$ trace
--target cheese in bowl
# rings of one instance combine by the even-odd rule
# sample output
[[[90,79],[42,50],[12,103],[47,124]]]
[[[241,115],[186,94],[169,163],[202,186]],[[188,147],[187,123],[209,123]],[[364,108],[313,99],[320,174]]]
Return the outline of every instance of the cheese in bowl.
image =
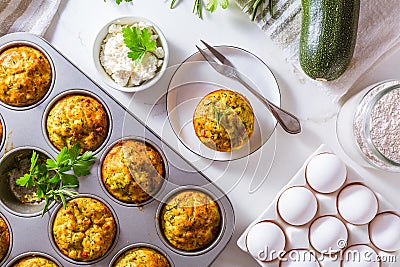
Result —
[[[249,141],[254,129],[254,113],[250,102],[240,93],[229,90],[220,89],[212,92],[203,97],[198,104],[195,109],[193,117],[193,124],[195,133],[201,142],[207,147],[220,152],[228,152],[233,150],[237,150],[244,146]]]
[[[93,54],[95,65],[103,79],[109,86],[122,91],[133,92],[148,88],[157,82],[165,71],[168,61],[168,48],[166,40],[161,31],[155,24],[146,19],[138,17],[124,17],[114,20],[105,25],[98,34],[94,43]]]
[[[24,45],[19,45],[8,48],[0,53],[0,101],[8,105],[16,107],[25,107],[36,103],[43,99],[43,98],[50,89],[53,75],[50,63],[46,56],[40,51],[32,46]]]

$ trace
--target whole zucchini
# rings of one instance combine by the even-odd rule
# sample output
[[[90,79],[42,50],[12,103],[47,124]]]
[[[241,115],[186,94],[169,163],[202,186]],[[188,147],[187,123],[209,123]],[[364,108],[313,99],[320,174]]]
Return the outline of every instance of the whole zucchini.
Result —
[[[302,0],[302,21],[300,38],[299,57],[301,67],[306,74],[312,78],[317,80],[328,81],[336,79],[343,74],[349,65],[352,58],[356,42],[360,5],[360,0]]]

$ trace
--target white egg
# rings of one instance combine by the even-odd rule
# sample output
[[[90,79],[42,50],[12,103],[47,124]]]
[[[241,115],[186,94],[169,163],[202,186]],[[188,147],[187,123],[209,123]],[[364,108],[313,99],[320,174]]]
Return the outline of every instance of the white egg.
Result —
[[[249,253],[256,259],[263,261],[270,261],[274,260],[283,254],[284,249],[286,244],[286,240],[285,235],[283,231],[276,223],[269,221],[262,221],[252,226],[247,234],[246,239],[246,246]]]
[[[380,266],[380,262],[378,256],[378,255],[372,248],[367,245],[356,245],[350,247],[343,252],[342,260],[342,264],[341,267],[378,267]]]
[[[298,226],[303,225],[307,223],[313,219],[316,213],[318,208],[317,199],[311,191],[304,187],[297,186],[286,189],[280,196],[278,200],[277,206],[278,212],[284,221],[290,224]]]
[[[374,193],[368,187],[358,184],[352,184],[347,186],[339,193],[337,202],[338,206],[338,210],[343,219],[352,224],[360,225],[368,223],[376,216],[378,209],[378,201]]]
[[[288,251],[281,260],[280,265],[280,267],[320,267],[318,260],[315,255],[315,254],[308,250],[302,249],[293,249],[295,250]]]
[[[374,220],[372,220],[369,226],[370,239],[375,246],[382,250],[391,252],[400,250],[400,216],[390,212],[380,213]]]
[[[318,192],[323,193],[331,193],[339,189],[344,183],[346,179],[347,173],[346,167],[343,161],[340,160],[336,155],[329,153],[323,153],[317,155],[311,159],[307,165],[306,170],[306,179],[308,183],[312,188]]]
[[[347,246],[348,237],[348,233],[347,229],[345,225],[342,221],[337,218],[333,216],[324,216],[317,219],[311,224],[309,232],[309,236],[310,242],[313,248],[322,254],[326,254],[335,253],[341,250]]]

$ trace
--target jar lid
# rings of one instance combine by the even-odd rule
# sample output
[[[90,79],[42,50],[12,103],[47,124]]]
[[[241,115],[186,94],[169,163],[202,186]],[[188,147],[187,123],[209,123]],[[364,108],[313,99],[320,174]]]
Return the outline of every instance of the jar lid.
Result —
[[[368,145],[373,152],[379,159],[388,164],[400,167],[400,104],[400,85],[397,84],[392,86],[384,88],[384,89],[376,93],[367,106],[366,111],[364,125],[364,131]]]

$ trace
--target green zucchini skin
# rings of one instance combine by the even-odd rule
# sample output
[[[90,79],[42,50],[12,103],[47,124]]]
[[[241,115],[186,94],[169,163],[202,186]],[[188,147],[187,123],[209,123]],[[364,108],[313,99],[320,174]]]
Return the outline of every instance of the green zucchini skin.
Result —
[[[310,77],[315,80],[330,81],[336,79],[342,75],[348,67],[352,58],[356,42],[360,5],[360,0],[302,0],[302,21],[300,38],[299,57],[300,65],[303,71]]]

